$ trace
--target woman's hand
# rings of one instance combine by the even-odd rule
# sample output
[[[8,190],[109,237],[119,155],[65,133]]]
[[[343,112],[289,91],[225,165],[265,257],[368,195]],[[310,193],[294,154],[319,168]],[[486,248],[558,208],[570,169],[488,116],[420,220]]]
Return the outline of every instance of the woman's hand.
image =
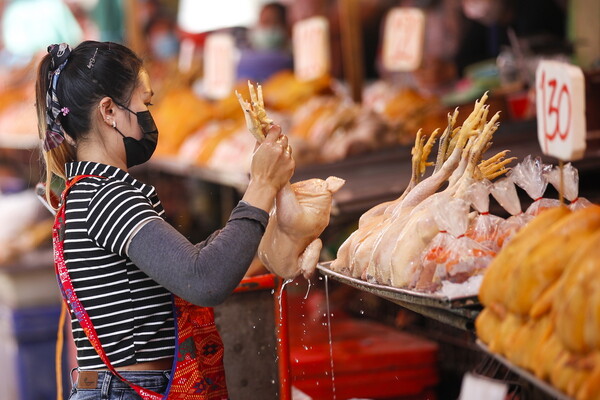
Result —
[[[282,187],[288,183],[294,171],[295,163],[291,155],[291,149],[288,145],[288,140],[286,136],[281,134],[281,128],[278,126],[272,126],[268,132],[264,141],[259,145],[255,151],[252,159],[250,175],[250,182],[243,199],[255,207],[261,208],[269,212],[273,204],[274,198],[277,193]]]

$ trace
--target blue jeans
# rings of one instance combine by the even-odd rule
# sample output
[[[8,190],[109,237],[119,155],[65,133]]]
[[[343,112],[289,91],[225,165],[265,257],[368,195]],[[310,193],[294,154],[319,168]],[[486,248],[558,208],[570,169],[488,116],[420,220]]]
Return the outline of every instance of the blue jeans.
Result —
[[[69,400],[139,400],[140,396],[126,383],[123,382],[117,377],[108,371],[97,371],[98,376],[97,383],[95,388],[78,388],[77,383],[72,381],[73,386],[71,392]],[[160,394],[164,394],[167,389],[169,381],[170,370],[165,371],[118,371],[121,375],[131,382]]]

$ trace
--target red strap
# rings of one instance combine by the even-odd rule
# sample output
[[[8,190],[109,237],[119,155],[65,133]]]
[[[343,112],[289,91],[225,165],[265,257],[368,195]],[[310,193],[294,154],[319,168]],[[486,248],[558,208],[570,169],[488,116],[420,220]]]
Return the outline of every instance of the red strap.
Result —
[[[68,181],[61,197],[61,205],[57,212],[53,228],[53,243],[54,249],[55,271],[58,278],[61,292],[66,303],[72,309],[88,339],[108,369],[121,380],[129,385],[145,400],[162,400],[163,396],[155,392],[143,388],[130,382],[118,373],[112,365],[102,346],[89,315],[78,298],[69,275],[64,258],[63,232],[65,221],[65,207],[67,194],[74,185],[81,180],[88,177],[93,177],[96,175],[79,175]]]

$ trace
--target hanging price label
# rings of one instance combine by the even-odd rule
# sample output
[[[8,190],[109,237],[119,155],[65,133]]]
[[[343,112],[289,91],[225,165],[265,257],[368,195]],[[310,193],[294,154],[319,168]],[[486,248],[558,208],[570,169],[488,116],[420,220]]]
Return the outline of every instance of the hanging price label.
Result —
[[[204,93],[207,97],[215,99],[221,99],[230,95],[233,89],[235,78],[235,72],[237,51],[235,47],[234,39],[230,34],[222,33],[216,33],[207,37],[205,45],[204,56],[204,74],[203,87]]]
[[[561,62],[547,60],[541,61],[536,71],[536,98],[538,139],[543,153],[557,158],[564,161],[576,160],[582,158],[586,147],[585,88],[585,80],[580,67]]]
[[[329,43],[329,24],[326,17],[314,17],[298,22],[294,25],[292,33],[294,62],[294,72],[297,79],[301,81],[310,81],[327,75],[330,71],[330,59],[331,57]]]
[[[387,15],[384,28],[382,61],[385,68],[390,71],[412,71],[416,69],[420,66],[422,60],[424,41],[425,15],[421,9],[408,7],[393,8]]]

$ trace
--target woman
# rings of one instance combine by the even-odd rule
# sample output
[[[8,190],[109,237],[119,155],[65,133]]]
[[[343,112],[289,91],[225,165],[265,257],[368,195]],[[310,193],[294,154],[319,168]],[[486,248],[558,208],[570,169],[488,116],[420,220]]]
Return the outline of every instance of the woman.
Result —
[[[214,233],[204,242],[193,245],[163,219],[163,210],[153,187],[139,182],[127,173],[127,168],[148,161],[156,146],[158,132],[149,110],[153,94],[148,75],[138,57],[126,47],[117,44],[87,41],[72,49],[64,44],[50,46],[39,67],[36,90],[39,125],[47,171],[46,182],[49,188],[54,174],[65,180],[67,185],[54,234],[55,258],[62,292],[70,304],[73,336],[77,350],[79,376],[72,390],[71,399],[107,399],[160,398],[169,388],[169,397],[177,390],[188,390],[181,398],[220,399],[227,397],[222,366],[222,344],[215,329],[211,307],[223,301],[240,282],[253,258],[265,229],[275,195],[290,178],[295,168],[285,138],[277,127],[270,128],[266,139],[253,154],[248,188],[223,229]],[[193,375],[182,375],[182,363],[196,361]],[[190,384],[183,389],[177,387],[185,382]]]

